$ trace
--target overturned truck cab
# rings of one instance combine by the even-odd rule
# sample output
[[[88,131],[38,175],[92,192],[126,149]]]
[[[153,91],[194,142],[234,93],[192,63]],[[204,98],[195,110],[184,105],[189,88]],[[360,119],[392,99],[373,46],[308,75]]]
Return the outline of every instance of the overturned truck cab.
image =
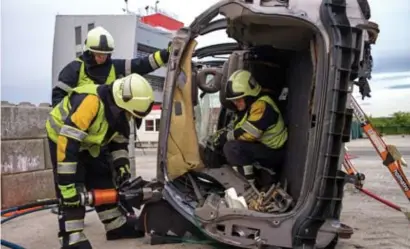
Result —
[[[189,27],[179,30],[173,39],[165,83],[158,148],[157,179],[164,184],[163,197],[179,214],[209,237],[222,243],[242,248],[334,248],[338,238],[337,226],[339,222],[346,174],[341,169],[344,143],[349,141],[352,112],[348,104],[354,81],[359,77],[366,78],[371,58],[367,50],[377,37],[378,31],[377,24],[368,21],[370,9],[365,1],[349,0],[286,0],[223,0],[212,6],[196,18]],[[264,191],[255,188],[242,176],[223,162],[223,156],[213,150],[207,139],[212,134],[199,134],[200,126],[205,123],[196,107],[200,102],[198,98],[198,87],[202,92],[201,96],[218,92],[221,105],[216,129],[222,128],[230,122],[232,105],[224,98],[227,78],[237,69],[246,69],[259,75],[258,81],[266,91],[273,92],[285,117],[289,135],[286,147],[286,154],[278,180]],[[196,50],[197,43],[196,38],[217,30],[224,30],[237,43],[216,45]],[[200,62],[201,58],[223,54],[230,56],[225,60]],[[242,207],[232,207],[233,199],[245,202]],[[239,197],[227,196],[233,190]],[[213,20],[217,15],[223,15],[223,19]]]

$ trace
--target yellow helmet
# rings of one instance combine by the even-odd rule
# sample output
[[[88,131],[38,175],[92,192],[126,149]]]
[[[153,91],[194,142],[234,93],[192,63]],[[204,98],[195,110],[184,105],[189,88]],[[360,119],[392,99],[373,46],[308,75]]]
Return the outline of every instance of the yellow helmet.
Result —
[[[102,27],[94,27],[96,28],[90,30],[87,35],[86,41],[85,42],[85,46],[84,50],[92,51],[93,52],[107,54],[111,54],[114,50],[114,40],[112,36],[107,30]]]
[[[125,110],[135,117],[143,118],[149,114],[153,106],[154,102],[154,96],[152,87],[146,79],[139,75],[134,73],[127,76],[123,78],[117,79],[113,84],[113,95],[116,105]]]
[[[226,100],[233,100],[245,97],[246,96],[257,96],[261,91],[261,87],[252,76],[250,72],[246,70],[237,70],[232,74],[228,80],[226,88]]]

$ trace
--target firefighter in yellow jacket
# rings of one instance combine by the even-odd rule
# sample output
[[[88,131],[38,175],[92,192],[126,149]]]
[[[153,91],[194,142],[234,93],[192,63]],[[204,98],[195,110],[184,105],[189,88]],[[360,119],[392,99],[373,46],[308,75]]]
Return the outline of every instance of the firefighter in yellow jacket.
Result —
[[[85,207],[80,205],[79,192],[84,189],[108,189],[120,184],[131,176],[128,155],[128,141],[130,133],[129,122],[132,118],[142,119],[150,112],[154,102],[153,90],[148,82],[141,76],[137,74],[132,74],[111,83],[102,85],[88,84],[74,88],[51,112],[46,124],[49,141],[50,153],[53,165],[57,196],[62,201],[59,210],[59,237],[63,249],[88,249],[92,248],[83,231],[84,227]],[[133,223],[129,222],[118,205],[112,205],[108,204],[95,207],[99,217],[105,227],[107,240],[111,240],[123,238],[132,238],[141,236],[140,232],[136,229]],[[113,169],[117,177],[115,183],[113,179],[113,172],[92,159],[99,157],[100,149],[105,146],[108,148],[113,158]]]
[[[168,62],[169,54],[169,48],[162,49],[141,57],[130,59],[113,59],[111,56],[115,49],[115,43],[113,37],[105,28],[98,26],[88,32],[84,47],[83,52],[80,56],[65,66],[59,74],[57,83],[52,90],[52,107],[56,105],[74,88],[86,84],[110,84],[116,79],[126,76],[132,73],[143,75],[150,73],[159,68]]]
[[[99,85],[106,84],[110,84],[117,79],[128,75],[132,73],[136,73],[142,75],[149,73],[159,68],[167,63],[169,56],[169,48],[154,51],[150,54],[141,57],[130,59],[113,59],[111,56],[115,49],[115,42],[113,36],[105,28],[98,26],[88,32],[84,46],[83,53],[77,58],[65,66],[61,71],[58,77],[58,81],[52,90],[52,106],[54,107],[69,93],[76,87],[88,84],[95,84]],[[107,168],[111,167],[110,163],[112,159],[106,147],[103,147],[99,156],[93,159],[94,163]],[[141,123],[141,119],[134,119],[138,128]],[[130,215],[134,214],[132,208],[126,207]],[[134,127],[129,128],[134,130]]]
[[[231,75],[227,83],[226,90],[226,99],[232,101],[236,108],[236,115],[233,123],[233,127],[220,130],[216,135],[216,145],[222,147],[224,155],[228,163],[236,170],[247,178],[250,182],[254,182],[254,164],[257,163],[262,166],[270,169],[276,171],[282,162],[284,155],[284,146],[287,140],[288,134],[283,118],[279,109],[271,97],[263,93],[261,87],[254,79],[249,71],[243,70],[238,70]]]

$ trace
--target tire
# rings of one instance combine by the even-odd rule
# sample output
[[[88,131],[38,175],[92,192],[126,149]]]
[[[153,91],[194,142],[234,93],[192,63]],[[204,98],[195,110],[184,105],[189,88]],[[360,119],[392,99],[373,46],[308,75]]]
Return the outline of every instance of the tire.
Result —
[[[371,11],[370,6],[368,2],[368,0],[357,0],[358,3],[362,13],[367,21],[368,20],[369,20],[371,16]]]
[[[336,237],[324,248],[322,249],[335,249],[338,243],[338,240],[339,238],[337,234]]]

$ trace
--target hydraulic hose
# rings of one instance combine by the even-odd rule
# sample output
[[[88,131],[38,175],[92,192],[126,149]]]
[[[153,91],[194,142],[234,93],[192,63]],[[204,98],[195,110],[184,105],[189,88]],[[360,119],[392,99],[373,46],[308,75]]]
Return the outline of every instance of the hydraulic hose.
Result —
[[[51,209],[56,206],[55,202],[59,203],[58,202],[55,198],[55,200],[47,200],[28,204],[10,208],[5,210],[0,211],[2,216],[3,215],[10,213],[19,211],[23,211],[23,212],[12,215],[1,220],[1,224],[3,224],[11,220],[27,214],[28,214],[43,210]],[[1,239],[1,245],[13,249],[25,249],[25,248],[19,245],[6,240]],[[88,212],[94,211],[93,207],[92,209],[85,211]],[[43,205],[48,203],[52,203],[51,204],[45,205]],[[31,210],[26,210],[24,209],[29,209]],[[31,208],[35,208],[34,209],[30,209]]]
[[[2,216],[9,213],[18,211],[26,209],[38,207],[43,206],[48,206],[52,205],[57,204],[59,203],[57,199],[49,199],[41,201],[26,204],[10,208],[3,210],[1,210],[1,216]],[[35,210],[37,210],[36,208]]]
[[[43,210],[49,209],[55,206],[53,205],[48,205],[50,206],[45,206],[40,208],[26,211],[22,213],[19,213],[3,219],[1,220],[1,224],[2,224],[18,217],[35,212]]]
[[[13,249],[27,249],[17,244],[10,242],[6,240],[1,239],[0,241],[3,246]]]

